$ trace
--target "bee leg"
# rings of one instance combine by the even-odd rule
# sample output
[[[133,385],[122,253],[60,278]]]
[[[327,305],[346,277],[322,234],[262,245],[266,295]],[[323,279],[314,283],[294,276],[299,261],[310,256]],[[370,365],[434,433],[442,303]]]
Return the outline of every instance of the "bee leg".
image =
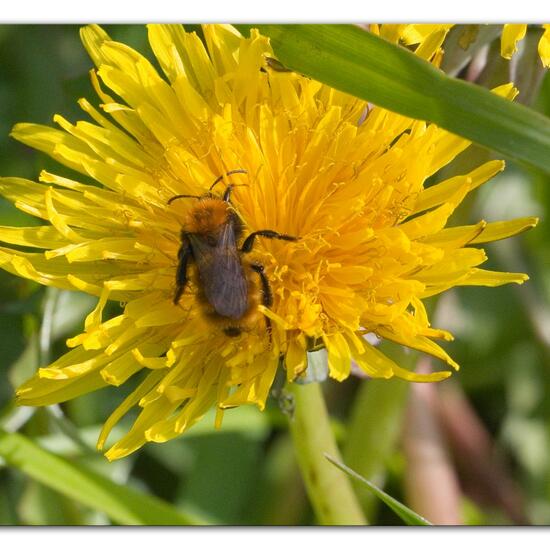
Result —
[[[272,239],[276,239],[290,241],[295,242],[299,240],[299,237],[283,234],[278,233],[272,230],[264,229],[266,230],[261,230],[251,233],[245,240],[241,248],[241,253],[247,253],[251,251],[254,244],[254,241],[257,236],[260,236]]]
[[[261,283],[262,289],[262,304],[266,307],[270,307],[273,303],[273,296],[269,281],[264,271],[264,267],[260,264],[251,264],[250,267],[254,271],[259,275]],[[266,324],[266,328],[268,335],[270,344],[272,340],[272,328],[271,321],[268,317],[264,315]]]
[[[183,293],[187,279],[187,267],[189,258],[192,254],[192,250],[190,245],[184,241],[181,246],[178,252],[178,265],[176,273],[176,291],[172,302],[177,305]]]
[[[223,197],[223,201],[228,203],[230,202],[230,198],[233,187],[233,185],[228,185],[224,193]]]

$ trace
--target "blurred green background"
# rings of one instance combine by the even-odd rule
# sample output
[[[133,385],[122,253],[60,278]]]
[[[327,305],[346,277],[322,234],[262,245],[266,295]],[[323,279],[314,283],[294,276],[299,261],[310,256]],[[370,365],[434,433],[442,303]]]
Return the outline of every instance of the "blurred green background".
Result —
[[[452,331],[457,339],[444,347],[463,366],[456,375],[431,390],[436,404],[429,412],[438,427],[439,447],[447,457],[451,475],[457,481],[460,516],[466,524],[550,523],[550,234],[547,223],[550,198],[548,177],[508,163],[507,169],[471,197],[456,214],[452,225],[536,215],[542,220],[536,229],[507,241],[485,246],[490,258],[486,269],[527,272],[532,279],[520,288],[514,285],[493,289],[467,287],[452,291],[431,303],[433,325]],[[84,317],[94,306],[96,300],[84,294],[52,291],[0,271],[0,421],[4,430],[21,432],[48,450],[117,483],[160,497],[180,510],[188,511],[216,524],[257,525],[309,525],[315,522],[296,463],[284,416],[274,399],[264,414],[251,407],[229,411],[223,429],[216,433],[210,416],[182,438],[163,445],[151,444],[126,459],[111,464],[93,449],[101,424],[120,401],[122,388],[111,388],[76,399],[59,407],[15,410],[12,404],[14,388],[45,363],[65,352],[64,339],[81,331]],[[56,112],[73,121],[82,117],[76,99],[86,97],[97,105],[87,74],[92,65],[79,41],[78,26],[0,25],[0,175],[36,179],[43,167],[62,174],[66,171],[42,154],[12,140],[8,134],[15,123],[24,121],[49,124]],[[436,485],[415,486],[410,477],[414,461],[410,451],[412,415],[405,402],[411,386],[400,382],[372,381],[353,377],[342,383],[324,382],[324,390],[346,463],[384,487],[387,492],[414,507],[444,489]],[[65,496],[0,461],[0,525],[40,525],[111,524],[117,520],[77,499]],[[111,36],[151,56],[144,26],[114,25],[105,27]],[[475,145],[464,153],[432,181],[464,171],[493,156]],[[496,57],[477,81],[491,87],[508,81],[509,62]],[[361,492],[371,523],[389,525],[402,523],[393,513]],[[526,101],[550,116],[550,79],[547,73],[541,85],[525,83],[535,89]],[[24,226],[39,223],[0,198],[0,224]],[[388,347],[387,352],[403,362],[412,362],[417,358]]]

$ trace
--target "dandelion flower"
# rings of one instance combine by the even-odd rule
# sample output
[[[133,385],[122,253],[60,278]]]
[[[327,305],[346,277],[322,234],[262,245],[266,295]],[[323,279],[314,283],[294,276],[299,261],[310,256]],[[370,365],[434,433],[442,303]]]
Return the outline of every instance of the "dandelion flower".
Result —
[[[399,377],[413,381],[439,381],[450,375],[450,370],[421,375],[402,369],[362,337],[367,333],[431,354],[453,368],[458,366],[434,340],[451,340],[449,332],[431,327],[422,300],[458,285],[496,285],[527,280],[523,274],[489,272],[478,267],[487,259],[484,250],[473,245],[508,237],[536,224],[535,218],[446,228],[447,221],[467,194],[504,169],[502,161],[490,161],[470,172],[426,188],[425,181],[470,144],[438,127],[385,111],[298,74],[273,70],[266,59],[274,57],[267,38],[253,30],[247,39],[230,26],[204,25],[204,40],[176,25],[149,25],[149,41],[164,75],[160,76],[148,60],[128,46],[112,41],[99,26],[84,27],[81,38],[96,66],[90,77],[101,102],[99,110],[83,98],[78,103],[91,119],[73,124],[58,115],[53,118],[59,129],[28,123],[15,125],[13,137],[44,152],[75,172],[75,180],[43,171],[39,183],[9,176],[0,180],[0,191],[23,211],[49,223],[39,227],[0,227],[0,239],[10,246],[0,247],[0,265],[7,271],[45,285],[82,291],[99,297],[96,308],[87,316],[83,333],[66,341],[71,350],[23,384],[17,391],[19,404],[39,406],[62,402],[108,385],[120,386],[134,376],[140,381],[107,419],[97,445],[102,449],[113,426],[133,407],[141,411],[130,430],[105,453],[110,460],[128,455],[149,441],[164,442],[181,434],[215,406],[219,425],[225,408],[252,403],[263,409],[277,370],[283,368],[290,382],[306,373],[308,349],[326,346],[330,376],[338,381],[349,377],[352,360],[370,377]],[[272,305],[257,304],[257,315],[238,336],[229,336],[208,318],[198,297],[200,284],[190,264],[190,280],[178,302],[174,303],[180,236],[196,199],[169,201],[179,194],[202,196],[221,175],[223,179],[212,193],[222,193],[233,170],[231,206],[247,234],[264,229],[300,237],[294,242],[259,238],[248,257],[262,265],[272,293]],[[122,314],[104,321],[103,310],[110,299],[124,303]],[[79,181],[79,174],[95,180],[96,185]],[[497,91],[512,96],[511,85]]]

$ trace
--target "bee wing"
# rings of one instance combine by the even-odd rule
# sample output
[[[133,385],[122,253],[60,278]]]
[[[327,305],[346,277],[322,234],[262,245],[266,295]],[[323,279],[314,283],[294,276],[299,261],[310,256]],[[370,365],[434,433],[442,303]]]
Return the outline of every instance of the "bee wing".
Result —
[[[243,317],[248,308],[248,286],[239,257],[236,251],[225,249],[223,258],[217,266],[216,273],[205,290],[211,303],[220,315],[236,319]]]
[[[214,247],[203,237],[195,235],[190,236],[199,275],[206,298],[219,315],[239,320],[245,314],[248,307],[248,285],[240,259],[236,244],[235,231],[232,223],[228,223],[222,229]]]

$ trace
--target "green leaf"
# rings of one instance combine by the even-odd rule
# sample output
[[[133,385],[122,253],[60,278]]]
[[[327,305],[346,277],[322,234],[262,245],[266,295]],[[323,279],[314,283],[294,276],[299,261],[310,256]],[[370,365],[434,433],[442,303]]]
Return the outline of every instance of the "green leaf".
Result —
[[[386,466],[398,442],[403,424],[403,418],[410,384],[403,380],[393,378],[388,380],[384,379],[363,380],[354,399],[343,452],[344,461],[352,468],[381,486],[385,478]],[[366,487],[357,487],[357,493],[369,520],[374,508],[378,503],[374,494]],[[404,367],[409,364],[415,365],[409,358],[416,358],[416,354],[410,352],[406,358],[404,353],[399,364]]]
[[[114,522],[125,525],[192,525],[205,524],[203,520],[178,511],[169,504],[154,496],[142,493],[128,486],[121,486],[85,467],[68,461],[42,449],[29,439],[20,434],[0,431],[0,454],[9,465],[23,472],[33,479],[93,509],[102,511],[110,517]]]
[[[435,123],[442,128],[489,148],[512,159],[525,163],[550,173],[550,119],[524,106],[510,102],[477,85],[450,77],[426,61],[405,48],[391,43],[354,25],[248,25],[238,27],[243,30],[254,27],[271,38],[271,44],[279,60],[288,68],[304,74],[340,90],[406,116]]]
[[[421,516],[407,507],[403,504],[380,489],[350,468],[325,453],[325,457],[338,468],[355,479],[361,482],[376,496],[386,504],[408,525],[433,525]]]

